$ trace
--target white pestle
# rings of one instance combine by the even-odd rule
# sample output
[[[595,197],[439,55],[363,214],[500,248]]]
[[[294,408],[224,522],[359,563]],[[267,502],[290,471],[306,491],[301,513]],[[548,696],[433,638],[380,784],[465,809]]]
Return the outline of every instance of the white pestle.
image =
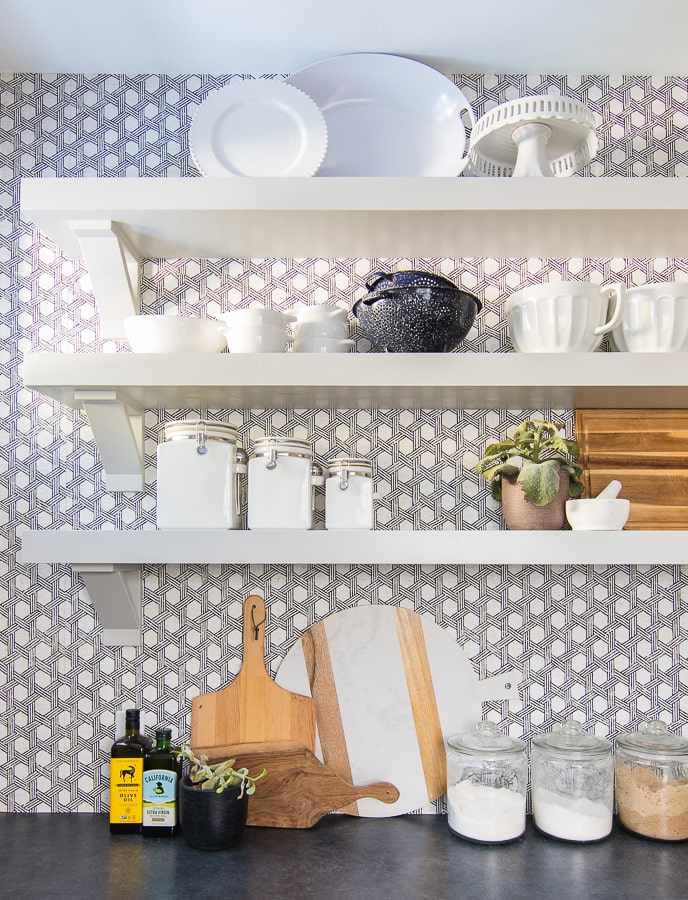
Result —
[[[613,499],[617,497],[622,487],[621,482],[615,479],[609,482],[597,495],[596,499]]]

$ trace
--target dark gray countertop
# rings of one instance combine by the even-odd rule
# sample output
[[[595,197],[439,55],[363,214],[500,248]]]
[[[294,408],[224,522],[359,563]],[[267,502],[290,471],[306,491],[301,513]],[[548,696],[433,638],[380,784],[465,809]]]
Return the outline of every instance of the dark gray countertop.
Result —
[[[519,842],[495,847],[473,844],[451,835],[444,816],[407,816],[383,819],[359,819],[338,815],[327,816],[309,831],[248,827],[240,845],[229,850],[209,853],[190,849],[182,836],[166,839],[110,835],[107,816],[87,814],[0,814],[0,897],[49,900],[127,900],[132,897],[147,900],[203,900],[213,898],[248,900],[323,898],[327,900],[436,900],[440,898],[475,898],[479,900],[592,900],[685,900],[688,896],[688,846],[684,843],[653,842],[627,833],[616,827],[609,839],[596,844],[578,845],[559,842],[537,833],[529,822],[526,836]]]

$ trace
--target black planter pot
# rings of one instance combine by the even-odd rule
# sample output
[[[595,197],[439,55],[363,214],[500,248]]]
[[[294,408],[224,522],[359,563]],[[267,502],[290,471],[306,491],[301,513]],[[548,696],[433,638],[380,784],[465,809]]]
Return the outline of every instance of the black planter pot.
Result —
[[[182,832],[188,844],[195,849],[206,850],[221,850],[229,848],[239,841],[244,831],[247,816],[248,798],[246,794],[240,798],[240,786],[226,788],[221,794],[210,790],[201,790],[191,785],[190,781],[185,776],[180,783],[180,816]]]

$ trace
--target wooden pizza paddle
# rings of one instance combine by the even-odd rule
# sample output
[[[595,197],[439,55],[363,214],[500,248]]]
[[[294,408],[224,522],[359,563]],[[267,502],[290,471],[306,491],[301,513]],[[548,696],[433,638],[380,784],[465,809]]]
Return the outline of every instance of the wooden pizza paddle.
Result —
[[[270,741],[293,741],[311,750],[315,749],[315,706],[311,697],[292,692],[277,685],[266,670],[264,659],[265,619],[265,604],[262,597],[253,594],[245,600],[243,608],[243,659],[241,668],[231,684],[217,691],[194,698],[192,702],[191,727],[191,746],[195,752],[210,755],[213,748],[240,743]]]

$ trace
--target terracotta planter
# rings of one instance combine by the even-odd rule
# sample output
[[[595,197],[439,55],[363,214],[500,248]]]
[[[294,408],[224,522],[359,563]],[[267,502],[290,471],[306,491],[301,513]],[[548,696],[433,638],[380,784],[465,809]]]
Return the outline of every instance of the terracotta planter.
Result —
[[[565,505],[569,495],[569,486],[570,478],[569,473],[561,471],[560,476],[560,484],[557,496],[550,504],[540,507],[525,500],[523,492],[517,481],[517,476],[506,477],[502,475],[502,508],[504,519],[508,529],[513,530],[561,530],[566,520]]]
[[[191,785],[190,781],[185,776],[180,783],[180,819],[182,832],[188,844],[195,849],[206,850],[221,850],[229,848],[239,841],[245,828],[248,802],[248,795],[239,798],[240,786],[226,788],[222,793],[201,790]]]

